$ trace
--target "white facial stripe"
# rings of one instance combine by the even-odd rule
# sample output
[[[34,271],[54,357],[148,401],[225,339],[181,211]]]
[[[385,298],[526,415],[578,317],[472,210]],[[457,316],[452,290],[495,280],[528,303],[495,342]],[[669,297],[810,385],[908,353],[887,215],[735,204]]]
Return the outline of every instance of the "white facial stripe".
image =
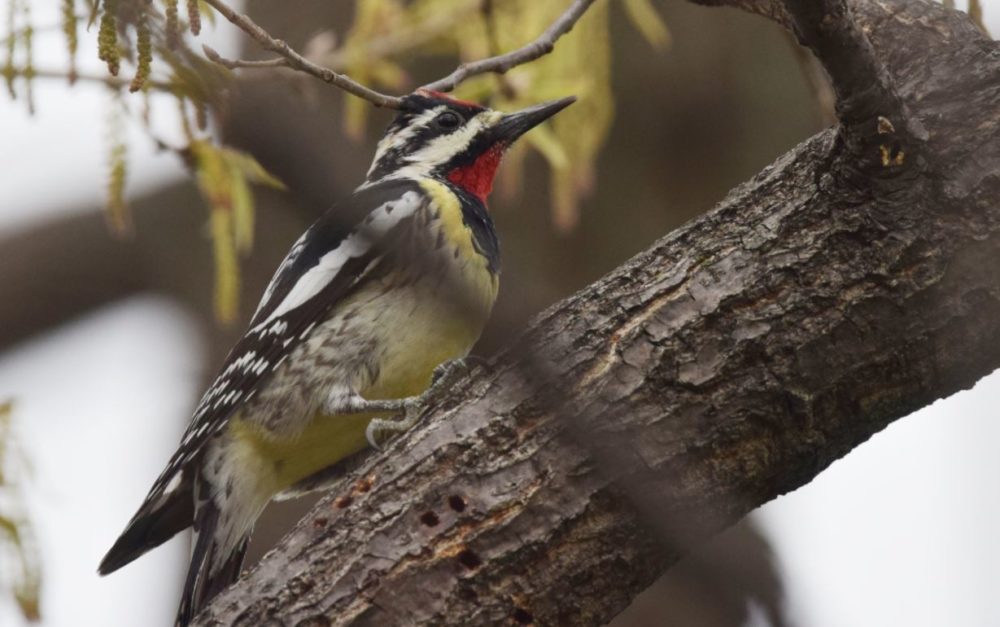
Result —
[[[387,151],[396,146],[401,146],[419,130],[428,124],[440,113],[446,109],[444,105],[427,110],[413,119],[410,124],[396,132],[386,136],[378,143],[373,161],[368,173],[370,175],[376,164],[381,160]]]
[[[437,165],[446,161],[455,155],[466,149],[478,133],[484,128],[486,120],[481,112],[475,116],[454,132],[434,138],[419,150],[405,157],[406,161],[410,163],[425,163]]]
[[[287,312],[300,306],[315,296],[326,286],[331,283],[350,259],[359,257],[367,253],[373,244],[379,242],[390,229],[413,214],[420,205],[420,196],[415,192],[409,191],[397,200],[386,203],[376,208],[370,215],[371,220],[347,237],[337,247],[321,257],[318,263],[302,275],[278,306],[261,322],[252,329],[250,333],[263,333],[271,321]]]
[[[483,129],[493,125],[504,115],[500,112],[494,111],[485,111],[478,114],[471,119],[461,128],[453,133],[435,138],[422,148],[414,153],[404,156],[409,165],[401,167],[383,179],[414,178],[427,176],[436,167],[444,163],[467,148],[478,133]]]

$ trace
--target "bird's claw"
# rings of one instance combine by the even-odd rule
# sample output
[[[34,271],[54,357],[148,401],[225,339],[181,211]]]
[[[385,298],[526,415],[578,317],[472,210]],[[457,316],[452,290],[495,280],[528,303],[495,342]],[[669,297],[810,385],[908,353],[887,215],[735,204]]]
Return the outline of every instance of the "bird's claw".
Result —
[[[440,391],[449,388],[460,379],[470,373],[472,369],[471,362],[484,363],[481,359],[469,356],[463,359],[453,359],[441,364],[433,371],[430,386],[419,396],[409,398],[402,401],[401,412],[398,416],[391,418],[375,418],[370,421],[365,432],[366,439],[373,448],[380,450],[382,443],[388,438],[408,430],[416,423],[422,412],[426,400]]]
[[[393,436],[408,430],[416,423],[420,415],[421,397],[412,397],[404,401],[402,413],[392,418],[374,418],[370,420],[365,430],[365,437],[370,446],[377,450],[381,450],[383,442]]]

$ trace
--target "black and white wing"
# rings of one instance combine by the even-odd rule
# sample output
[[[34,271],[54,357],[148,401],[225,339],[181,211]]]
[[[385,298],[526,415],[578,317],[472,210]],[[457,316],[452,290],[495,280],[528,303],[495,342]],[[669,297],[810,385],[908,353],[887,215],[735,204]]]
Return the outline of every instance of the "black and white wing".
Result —
[[[147,500],[169,492],[172,484],[181,484],[179,473],[200,451],[207,440],[222,430],[234,412],[253,397],[274,370],[291,353],[346,295],[352,292],[372,265],[412,223],[412,218],[426,202],[426,197],[416,183],[399,179],[359,190],[346,202],[329,211],[299,238],[275,273],[245,334],[229,354],[221,371],[200,401],[179,447],[153,488]],[[345,234],[344,223],[358,225]]]

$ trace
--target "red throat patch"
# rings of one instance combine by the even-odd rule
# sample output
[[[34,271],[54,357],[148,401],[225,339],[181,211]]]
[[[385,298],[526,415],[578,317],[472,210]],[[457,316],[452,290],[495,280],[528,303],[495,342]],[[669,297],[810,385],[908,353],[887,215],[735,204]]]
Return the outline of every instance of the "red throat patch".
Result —
[[[448,180],[468,192],[476,196],[485,204],[487,197],[491,192],[495,175],[502,158],[504,150],[502,146],[494,145],[478,157],[470,164],[458,167],[450,171],[447,175]]]

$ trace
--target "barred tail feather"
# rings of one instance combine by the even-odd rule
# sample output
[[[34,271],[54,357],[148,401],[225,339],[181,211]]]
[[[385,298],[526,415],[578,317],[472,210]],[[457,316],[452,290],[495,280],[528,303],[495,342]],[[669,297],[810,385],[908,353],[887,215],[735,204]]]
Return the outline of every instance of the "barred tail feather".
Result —
[[[196,515],[195,526],[195,541],[176,621],[176,627],[186,627],[209,602],[220,592],[236,581],[240,573],[249,542],[250,536],[249,531],[230,551],[219,542],[220,511],[212,501],[201,502]]]

